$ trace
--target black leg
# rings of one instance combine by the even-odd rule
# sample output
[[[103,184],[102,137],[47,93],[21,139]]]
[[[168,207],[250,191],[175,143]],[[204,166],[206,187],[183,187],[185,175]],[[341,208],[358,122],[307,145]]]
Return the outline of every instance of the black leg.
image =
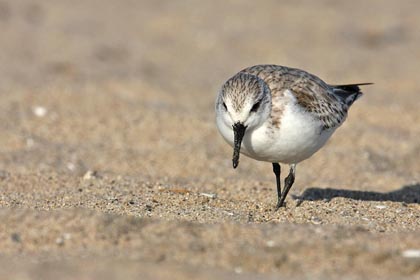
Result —
[[[292,165],[291,165],[289,174],[285,179],[285,184],[284,189],[277,207],[282,207],[289,191],[291,188],[294,182],[295,178],[295,164],[294,164]]]
[[[280,178],[281,168],[279,164],[277,163],[272,163],[273,169],[273,171],[276,177],[277,191],[278,200],[276,208],[277,211],[280,206],[281,191],[281,185]]]

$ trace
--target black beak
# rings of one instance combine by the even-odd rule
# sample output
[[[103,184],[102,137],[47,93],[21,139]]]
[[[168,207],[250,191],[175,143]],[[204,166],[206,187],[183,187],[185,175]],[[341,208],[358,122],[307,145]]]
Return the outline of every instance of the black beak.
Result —
[[[235,168],[237,167],[239,163],[239,159],[241,144],[246,128],[243,124],[238,122],[233,125],[234,137],[234,143],[233,160],[232,158],[233,164],[233,168]]]

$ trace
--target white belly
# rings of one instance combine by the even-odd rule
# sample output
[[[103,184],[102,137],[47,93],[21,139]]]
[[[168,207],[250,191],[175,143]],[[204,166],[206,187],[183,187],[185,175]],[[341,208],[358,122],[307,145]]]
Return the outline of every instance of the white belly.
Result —
[[[282,120],[279,128],[273,127],[267,122],[256,129],[246,131],[242,144],[241,153],[257,160],[272,162],[277,162],[290,164],[300,162],[310,157],[323,146],[332,134],[335,129],[321,130],[322,126],[320,122],[315,120],[311,115],[303,111],[299,107],[288,105],[283,112]],[[233,147],[233,130],[221,122],[218,125],[219,130],[227,142]]]

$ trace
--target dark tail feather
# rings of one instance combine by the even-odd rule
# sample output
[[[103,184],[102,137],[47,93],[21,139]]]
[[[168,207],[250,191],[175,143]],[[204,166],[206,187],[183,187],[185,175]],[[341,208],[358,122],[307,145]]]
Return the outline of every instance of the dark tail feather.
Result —
[[[336,85],[332,85],[334,94],[342,99],[344,103],[345,103],[349,106],[357,99],[363,94],[360,90],[359,86],[370,85],[374,84],[372,83],[358,83],[356,84]]]
[[[352,92],[359,92],[360,90],[359,86],[370,85],[374,84],[372,83],[357,83],[355,84],[337,85],[332,85],[332,87],[343,90],[343,91]]]

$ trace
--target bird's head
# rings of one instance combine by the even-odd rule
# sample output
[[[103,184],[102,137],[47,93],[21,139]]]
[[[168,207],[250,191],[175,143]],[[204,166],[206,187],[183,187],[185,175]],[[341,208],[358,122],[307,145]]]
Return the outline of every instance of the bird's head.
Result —
[[[242,140],[246,132],[262,125],[269,116],[271,111],[271,94],[268,85],[261,79],[254,75],[243,73],[238,73],[233,77],[226,81],[222,87],[216,102],[216,113],[218,118],[220,118],[225,125],[233,130],[234,140],[233,167],[236,168],[238,166],[239,156]]]

